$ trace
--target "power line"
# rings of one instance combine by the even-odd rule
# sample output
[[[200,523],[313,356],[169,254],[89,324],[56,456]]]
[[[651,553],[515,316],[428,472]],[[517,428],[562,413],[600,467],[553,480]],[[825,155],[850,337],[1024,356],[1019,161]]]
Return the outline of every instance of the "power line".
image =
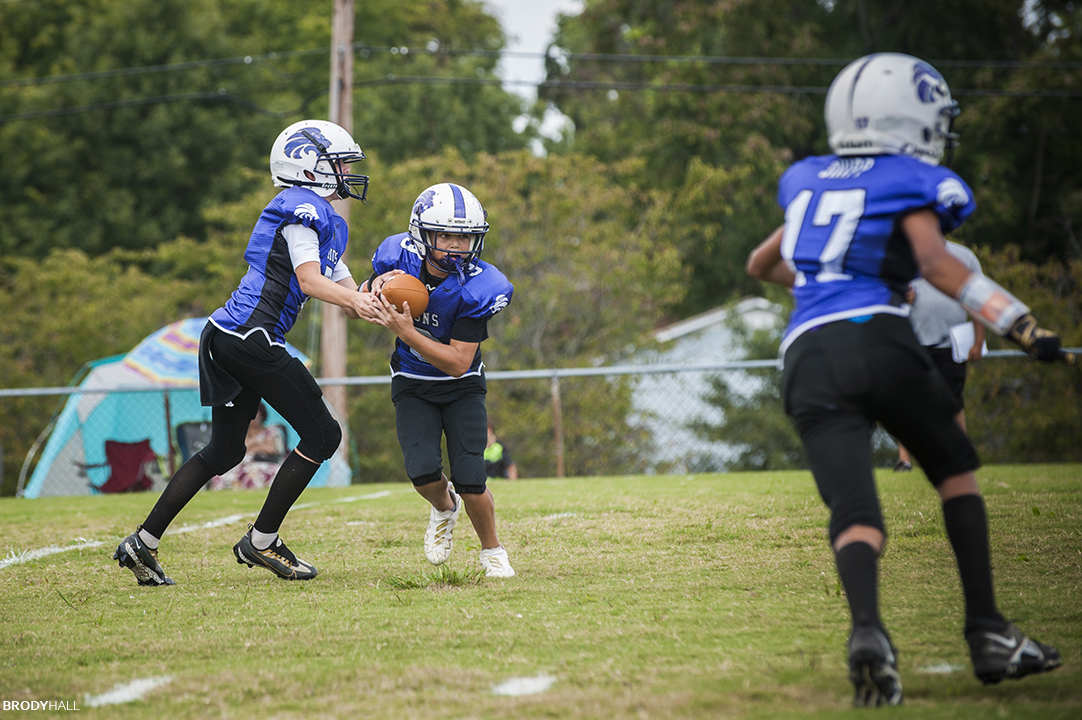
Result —
[[[852,58],[802,58],[611,54],[593,53],[494,51],[470,49],[412,48],[405,46],[369,46],[362,43],[352,43],[352,49],[364,59],[375,53],[408,58],[412,53],[436,56],[539,59],[626,64],[694,64],[732,66],[842,67],[851,62]],[[24,78],[0,82],[0,87],[22,87],[168,72],[176,72],[211,67],[246,65],[282,59],[329,54],[329,47],[290,51],[274,51],[262,54],[176,63],[32,78]],[[1047,61],[935,60],[929,62],[937,68],[998,69],[1082,69],[1082,61]]]
[[[271,52],[260,55],[249,55],[240,57],[202,60],[160,65],[136,67],[62,75],[19,79],[0,82],[0,88],[38,86],[48,84],[104,79],[119,77],[182,71],[201,68],[240,65],[247,65],[279,59],[328,54],[328,48],[282,52]]]
[[[828,86],[775,86],[753,85],[652,83],[646,82],[548,80],[540,81],[422,76],[398,76],[391,74],[381,78],[353,82],[354,88],[401,85],[487,86],[500,87],[511,85],[530,86],[540,89],[574,91],[638,91],[739,94],[826,95]],[[297,108],[279,111],[264,108],[245,98],[220,89],[213,91],[129,99],[85,106],[0,115],[0,123],[71,115],[129,107],[184,102],[226,102],[240,105],[260,114],[278,118],[285,118],[302,113],[314,99],[327,92],[325,88],[314,92],[304,99]],[[952,92],[955,97],[971,97],[1033,99],[1082,99],[1082,91],[1046,90],[1029,91],[1019,90],[960,89]]]

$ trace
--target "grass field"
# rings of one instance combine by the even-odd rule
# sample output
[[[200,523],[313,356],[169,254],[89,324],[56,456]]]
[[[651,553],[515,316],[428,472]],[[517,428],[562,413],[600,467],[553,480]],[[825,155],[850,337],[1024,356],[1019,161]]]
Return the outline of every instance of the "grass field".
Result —
[[[988,502],[999,603],[1028,633],[1061,649],[1065,665],[1051,674],[985,688],[972,676],[961,631],[963,602],[935,496],[920,473],[879,475],[891,537],[882,564],[882,612],[898,647],[906,696],[903,708],[853,711],[845,664],[848,615],[825,539],[826,512],[804,472],[495,482],[501,536],[519,576],[509,580],[482,580],[476,570],[479,544],[463,514],[451,562],[440,571],[426,563],[420,546],[428,508],[407,484],[309,490],[281,531],[292,549],[318,566],[318,579],[294,584],[236,563],[230,551],[262,503],[263,492],[202,493],[173,526],[189,531],[165,537],[160,559],[177,586],[145,589],[109,558],[117,543],[150,509],[149,495],[0,501],[0,614],[0,701],[59,701],[80,709],[80,718],[821,718],[881,714],[894,718],[1081,718],[1082,705],[1082,467],[1058,466],[985,467],[978,474]],[[118,684],[154,678],[163,684],[133,703],[93,706]],[[551,686],[535,695],[507,696],[492,689],[514,678],[547,679]],[[26,551],[73,545],[80,537],[105,543],[27,560]],[[70,716],[66,711],[0,711],[0,718]]]

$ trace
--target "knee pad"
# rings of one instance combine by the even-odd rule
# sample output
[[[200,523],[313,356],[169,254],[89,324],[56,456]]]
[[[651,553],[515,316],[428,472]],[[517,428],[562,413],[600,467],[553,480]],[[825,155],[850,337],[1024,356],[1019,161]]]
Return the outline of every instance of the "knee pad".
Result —
[[[461,495],[466,494],[475,494],[479,495],[484,493],[487,488],[487,477],[479,485],[473,484],[468,484],[470,485],[460,483],[451,477],[451,481],[457,494]]]
[[[321,463],[331,457],[341,444],[343,435],[340,424],[327,412],[320,422],[320,437],[302,437],[296,449],[307,458],[317,463]]]
[[[414,478],[410,478],[412,484],[416,487],[427,485],[440,480],[443,478],[443,473],[439,471],[438,472],[425,474]]]

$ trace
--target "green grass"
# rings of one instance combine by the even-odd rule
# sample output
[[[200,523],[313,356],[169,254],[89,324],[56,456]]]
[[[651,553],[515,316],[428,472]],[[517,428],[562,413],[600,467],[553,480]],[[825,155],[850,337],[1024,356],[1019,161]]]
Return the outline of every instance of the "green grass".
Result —
[[[148,495],[0,501],[0,555],[92,539],[107,543],[0,568],[0,700],[64,700],[82,708],[80,718],[707,718],[864,717],[876,711],[852,711],[844,659],[848,616],[825,538],[826,513],[806,472],[499,482],[494,484],[501,535],[519,576],[509,580],[484,580],[477,572],[478,542],[463,514],[451,562],[437,569],[427,564],[420,546],[428,508],[407,484],[308,490],[288,517],[282,534],[294,551],[318,565],[319,577],[307,583],[290,583],[236,563],[230,550],[263,501],[260,492],[203,493],[182,513],[174,527],[240,514],[247,520],[165,537],[160,556],[176,587],[143,588],[109,559],[114,547],[151,508]],[[879,475],[891,537],[881,567],[882,612],[899,648],[907,704],[878,712],[893,718],[1082,718],[1082,469],[1076,466],[987,467],[978,474],[989,508],[998,596],[1002,610],[1033,635],[1060,648],[1065,665],[1053,673],[985,688],[972,676],[961,632],[962,598],[935,497],[920,473]],[[91,709],[83,701],[122,682],[165,675],[173,681],[130,704]],[[519,698],[494,695],[491,688],[511,677],[556,677],[549,691]],[[48,712],[0,712],[0,717],[46,717]],[[383,490],[385,496],[341,502]],[[963,669],[931,674],[934,666]]]

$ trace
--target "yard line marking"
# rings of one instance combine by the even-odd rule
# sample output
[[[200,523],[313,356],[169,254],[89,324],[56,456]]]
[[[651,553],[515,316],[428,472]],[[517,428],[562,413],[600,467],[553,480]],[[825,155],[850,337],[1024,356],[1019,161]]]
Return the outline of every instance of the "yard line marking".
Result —
[[[953,664],[946,662],[942,662],[918,668],[918,672],[929,674],[949,674],[967,669],[965,665]]]
[[[104,541],[96,541],[79,538],[74,545],[62,547],[53,546],[32,550],[25,550],[17,553],[13,550],[9,550],[9,555],[0,561],[0,569],[59,553],[86,548],[95,548],[103,545]]]
[[[556,682],[556,678],[545,674],[541,674],[533,677],[513,677],[497,685],[492,688],[492,694],[516,697],[541,693],[547,690]]]
[[[165,530],[165,535],[185,533],[205,529],[210,529],[242,521],[245,517],[250,517],[255,514],[236,514],[209,521],[200,525],[191,525],[185,524],[178,528]]]
[[[63,547],[52,546],[40,549],[19,551],[9,550],[8,556],[0,561],[0,569],[59,553],[87,548],[98,548],[107,542],[77,538],[75,544]],[[165,535],[185,533],[199,530],[210,529],[239,522],[246,518],[255,516],[255,513],[229,515],[196,525],[184,525],[178,528],[166,530]],[[292,509],[303,509],[321,505],[347,503],[363,500],[377,499],[391,495],[393,491],[385,490],[368,494],[327,501],[316,501],[309,503],[294,505]]]
[[[376,499],[388,496],[393,493],[388,490],[365,495],[357,496],[351,496],[337,500],[325,501],[317,501],[295,505],[290,509],[304,509],[325,504],[334,504],[354,502],[360,500]]]
[[[137,679],[127,683],[118,683],[109,691],[103,694],[95,696],[84,694],[84,703],[90,707],[98,707],[106,705],[122,704],[142,699],[145,694],[172,681],[172,676],[159,676],[155,677]]]
[[[577,516],[577,512],[562,512],[560,513],[552,514],[544,517],[543,519],[549,520],[553,520],[571,517]]]

